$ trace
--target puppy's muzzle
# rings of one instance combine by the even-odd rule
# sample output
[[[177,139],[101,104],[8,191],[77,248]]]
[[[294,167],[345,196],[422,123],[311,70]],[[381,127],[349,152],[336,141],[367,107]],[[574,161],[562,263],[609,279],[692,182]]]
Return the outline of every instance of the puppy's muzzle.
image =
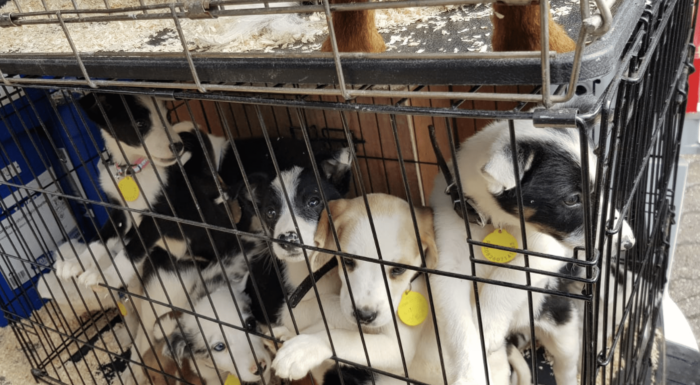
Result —
[[[263,359],[261,359],[257,364],[253,365],[250,369],[251,373],[258,376],[262,375],[265,371],[267,367],[267,362]]]
[[[359,309],[355,311],[354,310],[353,315],[362,324],[369,324],[377,318],[378,312],[364,309]]]
[[[624,250],[630,250],[635,245],[635,241],[626,237],[625,236],[622,240],[621,247]]]
[[[184,144],[181,142],[175,142],[170,144],[170,148],[172,152],[175,156],[179,156],[183,153],[184,149]]]
[[[300,244],[300,241],[298,236],[296,232],[291,231],[286,233],[285,233],[278,236],[279,240],[295,244]],[[278,244],[280,247],[287,251],[289,251],[297,249],[295,246],[287,244]]]

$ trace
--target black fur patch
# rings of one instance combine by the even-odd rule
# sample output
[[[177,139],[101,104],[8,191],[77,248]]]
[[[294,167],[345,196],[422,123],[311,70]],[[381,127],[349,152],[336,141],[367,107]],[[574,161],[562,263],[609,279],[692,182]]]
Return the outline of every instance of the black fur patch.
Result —
[[[367,385],[372,384],[373,373],[367,370],[356,368],[355,367],[341,366],[340,369],[340,375],[342,375],[342,381],[338,373],[338,369],[334,367],[325,372],[323,384],[326,385]]]
[[[266,325],[270,322],[274,324],[277,322],[277,317],[284,305],[285,301],[282,280],[285,274],[286,266],[284,262],[278,260],[269,253],[265,253],[252,260],[251,265],[249,278],[246,284],[245,292],[251,300],[250,308],[253,315],[258,323]],[[272,263],[276,263],[280,271],[279,278]],[[259,293],[262,301],[258,299],[257,293]],[[294,289],[295,288],[288,288],[288,292]]]
[[[141,143],[138,132],[143,137],[145,137],[153,125],[152,120],[159,121],[160,117],[156,116],[152,117],[148,108],[142,104],[140,100],[136,97],[131,95],[105,94],[92,93],[80,99],[80,104],[90,120],[94,122],[107,133],[115,139],[133,147],[140,147]],[[100,109],[100,104],[109,120],[109,125]],[[135,123],[132,123],[128,110],[130,111]],[[110,124],[115,133],[109,128]]]
[[[560,240],[579,234],[583,228],[583,205],[579,204],[572,206],[567,205],[563,202],[567,197],[582,193],[581,174],[581,167],[572,154],[558,147],[555,143],[522,141],[518,143],[518,152],[526,159],[533,156],[531,166],[523,175],[521,182],[525,218],[527,222],[541,226],[543,232],[547,233]],[[501,207],[506,211],[519,217],[516,188],[512,188],[495,197]],[[510,146],[503,150],[510,154]],[[521,172],[524,165],[520,164]]]
[[[546,295],[541,306],[541,312],[539,318],[549,318],[557,325],[562,325],[567,323],[572,319],[574,305],[573,300],[562,296],[552,295]],[[575,281],[560,278],[550,281],[554,284],[548,285],[545,289],[563,292],[569,291],[570,286]],[[560,274],[575,274],[577,268],[572,264],[567,264],[560,269]]]

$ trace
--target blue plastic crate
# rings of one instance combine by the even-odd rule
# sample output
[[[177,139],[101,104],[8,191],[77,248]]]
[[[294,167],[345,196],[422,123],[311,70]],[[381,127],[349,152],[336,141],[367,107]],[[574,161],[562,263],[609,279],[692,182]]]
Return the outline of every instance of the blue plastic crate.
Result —
[[[0,179],[0,198],[4,202],[0,207],[0,264],[0,302],[4,311],[0,319],[0,326],[7,325],[7,318],[29,316],[33,310],[40,308],[43,303],[36,292],[33,284],[39,275],[49,265],[47,255],[68,236],[74,235],[77,227],[71,208],[64,198],[56,195],[48,194],[8,185],[4,180],[22,186],[56,192],[68,192],[59,180],[65,180],[63,171],[57,166],[58,159],[55,153],[50,150],[50,143],[41,135],[39,130],[17,131],[12,130],[14,134],[5,136],[9,139],[0,142],[0,171],[3,175]]]
[[[17,133],[40,126],[40,124],[54,114],[46,91],[35,89],[23,89],[25,96],[12,100],[11,95],[5,95],[0,98],[0,125],[0,141],[4,142],[11,138],[10,129],[14,132]]]

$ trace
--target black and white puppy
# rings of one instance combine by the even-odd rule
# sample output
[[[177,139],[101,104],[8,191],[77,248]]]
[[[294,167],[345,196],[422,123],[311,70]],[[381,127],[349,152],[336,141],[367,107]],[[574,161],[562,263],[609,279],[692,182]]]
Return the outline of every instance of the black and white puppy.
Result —
[[[135,298],[134,303],[143,327],[137,328],[130,359],[137,361],[157,341],[167,338],[170,343],[163,347],[163,353],[180,363],[183,359],[192,358],[197,361],[198,375],[205,377],[208,368],[220,373],[232,373],[245,382],[256,382],[263,378],[269,380],[269,353],[263,348],[262,338],[251,335],[248,343],[245,330],[257,332],[257,325],[250,312],[249,297],[243,293],[247,280],[248,272],[241,253],[223,256],[220,263],[209,263],[192,260],[175,260],[162,248],[156,247],[151,252],[151,258],[144,264],[142,276],[145,294],[151,300],[147,301]],[[137,383],[145,382],[144,371],[137,365],[130,365],[130,370],[120,376],[127,384],[134,378]],[[188,312],[177,317],[170,317],[171,313],[180,313],[182,309],[216,319],[222,322],[241,327],[237,329],[219,325],[212,321],[202,319],[198,320]],[[246,249],[247,257],[253,258],[267,248],[258,247]]]
[[[578,129],[536,129],[530,121],[515,121],[516,153],[519,175],[515,173],[508,124],[502,121],[492,124],[463,143],[457,155],[462,190],[481,220],[471,226],[471,238],[479,242],[500,229],[510,234],[521,249],[524,244],[521,234],[520,215],[524,216],[528,250],[572,259],[575,247],[584,246],[582,156]],[[451,333],[442,337],[450,360],[450,383],[461,385],[486,382],[473,301],[456,300],[455,292],[470,297],[474,288],[471,282],[433,274],[432,281],[439,329]],[[508,366],[505,342],[510,333],[530,329],[527,291],[489,284],[480,284],[479,291],[483,330],[492,383],[501,384],[508,383]],[[437,269],[471,275],[470,252],[464,220],[456,213],[450,197],[444,193],[447,186],[441,173],[437,177],[430,204],[434,208],[436,237],[440,255]],[[536,320],[544,331],[547,325],[556,325],[558,330],[548,330],[565,344],[552,345],[550,352],[557,356],[554,369],[557,383],[575,383],[578,354],[578,322],[557,322],[577,319],[574,307],[556,307],[555,298],[533,292],[532,297]],[[477,264],[475,274],[479,277],[510,283],[526,285],[526,276],[524,272],[495,265]],[[557,273],[567,264],[563,261],[529,256],[530,268]],[[558,280],[550,276],[531,273],[531,287],[557,289]],[[623,250],[634,246],[634,237],[627,223],[614,237],[614,244],[621,244]],[[589,150],[588,178],[590,187],[595,185],[596,156]],[[516,176],[521,184],[524,213],[519,212],[516,189]],[[524,256],[517,253],[507,265],[524,266]],[[474,258],[487,260],[480,247],[473,247]],[[600,211],[605,214],[614,208]],[[572,333],[561,331],[562,326]]]
[[[280,138],[272,139],[269,146],[263,138],[235,140],[236,147],[244,164],[246,174],[254,181],[256,198],[265,226],[270,232],[270,236],[286,243],[273,243],[273,252],[278,258],[294,261],[304,260],[302,250],[293,245],[303,243],[312,246],[319,215],[324,208],[319,188],[321,188],[329,201],[341,198],[349,191],[351,158],[347,147],[332,152],[314,142],[312,146],[313,156],[309,155],[307,146],[304,141],[288,138]],[[221,167],[221,175],[225,183],[231,186],[240,186],[242,177],[240,168],[228,145],[226,147]],[[320,178],[317,183],[312,163],[315,162]],[[281,174],[277,175],[275,161]],[[293,217],[296,221],[299,231],[295,227]],[[291,203],[291,209],[287,202],[287,197]]]
[[[194,124],[185,121],[172,126],[166,119],[166,110],[163,101],[141,96],[124,96],[108,94],[91,94],[81,99],[80,103],[87,116],[101,128],[106,148],[112,157],[112,165],[100,171],[100,184],[112,204],[126,208],[142,210],[177,218],[230,228],[232,224],[223,207],[213,174],[209,170],[207,157],[218,167],[223,140],[202,134],[204,145],[200,144]],[[107,256],[106,246],[125,240],[125,249],[114,258],[112,266],[101,273],[95,265],[86,266],[84,272],[78,261],[92,260],[86,257],[57,264],[57,274],[64,279],[79,276],[78,281],[89,287],[103,282],[116,288],[126,284],[135,276],[140,264],[154,246],[159,245],[177,258],[183,258],[189,248],[196,257],[211,261],[238,248],[234,238],[222,232],[210,231],[211,239],[204,228],[117,209],[109,211],[113,222],[108,221],[100,231],[100,239],[90,244],[88,251],[98,260]]]
[[[247,286],[246,291],[251,298],[253,313],[258,321],[269,327],[287,324],[286,330],[293,330],[290,313],[286,309],[283,291],[291,294],[309,274],[302,249],[294,245],[303,243],[307,245],[316,246],[314,238],[321,213],[324,209],[321,190],[328,201],[341,198],[349,192],[351,171],[350,149],[346,148],[332,151],[322,148],[314,150],[314,156],[310,158],[305,143],[299,140],[279,138],[272,141],[273,150],[280,172],[278,176],[275,169],[266,142],[257,139],[236,141],[237,148],[241,151],[240,155],[246,159],[246,169],[253,191],[239,194],[241,206],[249,207],[255,202],[262,216],[260,227],[266,228],[274,238],[286,243],[272,243],[271,252],[265,257],[255,259],[251,267],[250,275],[257,285],[263,301],[259,301],[252,280]],[[302,301],[312,298],[316,312],[294,311],[299,330],[319,322],[318,307],[312,289]],[[327,284],[333,286],[330,292],[339,289],[337,274],[330,273],[319,281],[319,291]],[[235,180],[236,175],[230,175],[232,169],[238,169],[238,164],[229,163],[224,169],[229,171],[222,174],[223,179]],[[321,178],[317,182],[311,161],[315,162]],[[272,263],[277,264],[281,272],[281,282]],[[297,234],[292,216],[300,228]],[[228,153],[224,159],[225,166],[228,158]],[[313,253],[307,252],[311,260]],[[312,260],[312,269],[316,267]],[[292,208],[287,203],[287,196]]]

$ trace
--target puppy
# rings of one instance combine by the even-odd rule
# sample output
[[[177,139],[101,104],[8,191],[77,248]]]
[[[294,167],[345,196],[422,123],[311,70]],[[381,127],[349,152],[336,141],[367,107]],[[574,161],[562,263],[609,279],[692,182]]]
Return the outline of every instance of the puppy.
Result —
[[[168,317],[160,321],[168,341],[162,353],[180,362],[188,357],[196,361],[196,366],[208,371],[207,376],[211,377],[213,372],[215,377],[223,378],[216,373],[229,373],[237,377],[242,382],[257,382],[263,379],[267,384],[271,380],[269,367],[270,357],[263,344],[262,338],[248,333],[257,331],[248,304],[249,299],[242,293],[243,285],[233,289],[235,299],[231,295],[230,287],[222,286],[196,302],[193,311],[197,316],[187,313],[176,319]],[[212,318],[224,323],[214,322],[199,316]],[[216,378],[210,383],[217,383]],[[238,308],[240,315],[236,313]]]
[[[208,166],[207,157],[218,167],[223,140],[203,134],[204,146],[202,146],[191,122],[182,122],[172,127],[165,119],[165,107],[162,102],[139,96],[104,95],[91,94],[81,100],[81,104],[88,117],[101,127],[106,146],[113,159],[113,169],[100,171],[100,184],[112,204],[134,209],[151,211],[158,214],[230,228],[232,224],[223,206],[215,180]],[[93,286],[102,283],[118,288],[134,278],[148,252],[157,244],[177,258],[184,258],[187,251],[208,261],[216,260],[216,255],[223,255],[238,247],[235,238],[221,231],[207,231],[201,227],[119,210],[110,210],[114,224],[108,221],[100,231],[100,240],[90,244],[87,258],[64,261],[57,264],[57,274],[64,279],[75,277],[85,286]],[[124,240],[125,249],[115,257],[111,267],[101,272],[94,263],[87,266],[83,273],[79,261],[91,260],[90,254],[98,261],[107,255],[106,247]],[[117,173],[114,183],[111,172]],[[184,163],[184,171],[179,167]],[[102,114],[103,109],[108,119]]]
[[[437,383],[441,378],[432,322],[429,313],[418,325],[410,326],[398,320],[398,337],[393,322],[405,293],[412,291],[428,299],[425,276],[403,266],[434,268],[437,263],[437,250],[434,239],[432,213],[428,208],[414,208],[419,234],[415,232],[411,215],[412,208],[402,199],[383,194],[368,194],[367,198],[377,234],[379,251],[375,243],[363,197],[330,202],[329,207],[342,252],[397,263],[395,266],[337,256],[339,262],[345,266],[347,278],[343,272],[338,273],[342,285],[337,293],[337,299],[324,302],[324,310],[336,356],[340,358],[369,366],[358,330],[358,322],[363,331],[367,350],[372,367],[392,372],[398,375],[405,375],[401,357],[405,357],[409,377],[430,383]],[[325,327],[321,322],[315,331],[311,328],[285,342],[273,362],[273,367],[280,378],[299,379],[313,370],[315,378],[324,378],[326,371],[331,376],[336,375],[330,358],[333,354]],[[331,226],[324,212],[321,217],[315,239],[318,247],[333,250],[337,249]],[[329,259],[331,255],[314,256],[320,260]],[[388,294],[385,286],[384,275],[388,283]],[[399,336],[404,350],[399,349]],[[351,299],[351,291],[354,298],[354,307]],[[429,312],[427,302],[425,310]]]
[[[515,121],[519,176],[523,198],[527,248],[532,251],[571,258],[575,247],[584,246],[584,234],[579,133],[576,129],[537,129],[528,121]],[[516,248],[523,246],[516,192],[516,183],[507,121],[494,123],[463,143],[457,155],[462,190],[474,212],[475,222],[482,225],[471,225],[471,239],[481,241],[496,231],[507,231],[517,243]],[[435,304],[440,331],[451,331],[441,338],[451,361],[450,383],[463,384],[486,381],[473,308],[466,300],[455,300],[455,293],[464,293],[472,297],[473,283],[434,274],[431,279],[435,289]],[[493,265],[477,264],[473,273],[468,259],[472,249],[475,259],[486,260],[481,247],[472,247],[465,241],[467,234],[463,219],[457,214],[449,196],[445,194],[447,183],[441,173],[437,177],[430,204],[434,208],[436,237],[440,255],[438,270],[474,275],[503,282],[526,285],[526,273]],[[507,383],[508,370],[505,340],[511,331],[529,328],[527,291],[490,284],[479,284],[479,295],[483,330],[493,384]],[[555,375],[558,383],[574,383],[578,358],[578,343],[551,352],[556,356]],[[566,262],[529,256],[530,268],[551,272],[561,271]],[[537,323],[547,316],[547,296],[532,292],[533,308]],[[556,289],[556,278],[533,273],[530,280],[533,287]],[[625,249],[634,246],[634,236],[626,224],[621,234],[616,234],[614,243]],[[590,187],[595,184],[596,155],[588,151]],[[516,254],[509,265],[524,266],[524,255]],[[573,320],[574,314],[565,312],[562,317]],[[567,323],[567,327],[574,330],[577,323]]]
[[[221,263],[209,263],[190,260],[175,260],[163,249],[157,247],[151,252],[151,257],[143,269],[143,287],[145,294],[150,300],[133,299],[142,325],[136,332],[131,356],[134,361],[139,362],[139,354],[143,354],[160,339],[167,336],[173,331],[171,323],[164,327],[156,321],[163,319],[165,315],[176,311],[197,309],[197,302],[204,301],[208,303],[207,294],[220,290],[229,290],[229,284],[240,306],[249,309],[249,298],[243,293],[246,283],[248,274],[242,255],[227,255],[221,258]],[[231,312],[237,316],[235,306],[228,307],[233,302],[224,296],[219,310]],[[247,316],[241,321],[253,330],[256,325],[254,318]],[[253,258],[260,253],[261,249],[248,248],[246,257]],[[230,346],[231,351],[242,350],[240,356],[251,350],[246,346]],[[132,370],[137,379],[141,378],[143,370]],[[261,361],[266,367],[270,359],[261,354]],[[232,319],[233,315],[227,314],[223,322]],[[126,381],[132,375],[127,373]],[[183,322],[188,318],[184,315]]]
[[[289,139],[273,140],[273,151],[280,170],[279,175],[269,170],[271,159],[267,149],[253,154],[253,146],[246,142],[247,154],[242,152],[241,156],[257,156],[260,160],[250,164],[256,164],[256,172],[251,175],[253,194],[243,194],[249,201],[242,200],[241,205],[247,208],[256,204],[262,217],[260,228],[264,228],[271,237],[279,241],[271,243],[271,253],[254,260],[251,267],[251,278],[245,290],[252,299],[252,308],[257,320],[269,327],[283,326],[280,332],[287,336],[292,336],[295,322],[298,330],[318,324],[321,318],[315,293],[312,289],[302,298],[294,313],[294,320],[285,303],[284,292],[291,293],[308,277],[310,272],[306,263],[305,254],[300,245],[316,246],[314,239],[320,216],[324,208],[321,191],[328,201],[341,198],[349,192],[351,159],[349,149],[345,148],[335,151],[316,151],[310,160],[305,144],[301,141]],[[336,273],[332,272],[319,280],[317,287],[323,298],[323,292],[337,293],[340,284]],[[314,258],[314,254],[306,251],[313,271],[321,266]],[[315,162],[321,179],[317,182],[311,161]],[[281,277],[277,275],[274,264],[280,269]],[[262,297],[262,303],[258,298],[259,293]],[[258,286],[257,291],[252,281]]]

